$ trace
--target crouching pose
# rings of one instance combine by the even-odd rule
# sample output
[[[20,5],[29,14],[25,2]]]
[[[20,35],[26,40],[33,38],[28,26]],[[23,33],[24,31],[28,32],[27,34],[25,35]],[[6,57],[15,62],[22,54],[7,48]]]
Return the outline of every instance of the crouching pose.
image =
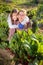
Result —
[[[8,40],[11,40],[12,37],[15,32],[15,29],[19,27],[17,25],[18,21],[17,23],[18,19],[17,18],[18,11],[19,10],[15,9],[13,10],[12,10],[11,14],[9,14],[7,22],[8,22],[9,28],[9,33]]]
[[[8,40],[10,41],[12,37],[17,29],[21,30],[25,29],[23,30],[27,30],[27,28],[31,28],[31,24],[29,19],[27,15],[25,10],[23,9],[18,12],[18,11],[19,10],[15,9],[13,10],[12,10],[11,14],[9,16],[7,21],[9,26],[9,35]]]

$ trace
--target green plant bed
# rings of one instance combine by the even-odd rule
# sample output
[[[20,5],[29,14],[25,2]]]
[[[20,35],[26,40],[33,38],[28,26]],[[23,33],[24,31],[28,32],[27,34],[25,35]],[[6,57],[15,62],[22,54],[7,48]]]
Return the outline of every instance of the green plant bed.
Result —
[[[26,65],[28,65],[29,63],[35,64],[35,59],[37,59],[36,62],[38,62],[40,60],[43,54],[42,54],[43,53],[42,50],[40,49],[41,44],[43,46],[41,35],[39,35],[35,33],[34,35],[33,32],[31,30],[28,30],[28,32],[25,32],[25,31],[17,31],[17,33],[14,34],[13,38],[12,38],[11,43],[9,44],[9,47],[14,52],[15,55],[15,57],[14,57],[14,61],[16,61],[16,62],[18,61],[18,62],[25,63],[24,65],[26,64]],[[41,53],[41,57],[40,56],[38,56],[39,53]],[[39,38],[41,38],[41,42]],[[40,59],[39,58],[40,57]],[[40,51],[41,50],[41,51]],[[26,63],[27,63],[27,64]]]
[[[7,13],[1,13],[0,16],[0,39],[2,40],[6,40],[8,38],[8,34],[9,32],[8,31],[9,29],[7,21]],[[6,15],[6,16],[5,17],[5,15]]]

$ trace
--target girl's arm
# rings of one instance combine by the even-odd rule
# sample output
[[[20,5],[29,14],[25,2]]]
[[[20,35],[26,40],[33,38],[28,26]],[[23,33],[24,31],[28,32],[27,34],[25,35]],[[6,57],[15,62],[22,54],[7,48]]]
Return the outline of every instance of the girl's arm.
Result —
[[[24,26],[24,30],[27,30],[29,27],[31,30],[32,26],[30,22],[26,23]]]

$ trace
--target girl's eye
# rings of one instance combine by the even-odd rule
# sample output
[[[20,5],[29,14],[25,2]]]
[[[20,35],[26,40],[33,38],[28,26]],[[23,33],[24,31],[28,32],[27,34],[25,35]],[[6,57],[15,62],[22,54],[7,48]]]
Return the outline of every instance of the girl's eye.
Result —
[[[24,16],[25,15],[19,14],[20,16]]]

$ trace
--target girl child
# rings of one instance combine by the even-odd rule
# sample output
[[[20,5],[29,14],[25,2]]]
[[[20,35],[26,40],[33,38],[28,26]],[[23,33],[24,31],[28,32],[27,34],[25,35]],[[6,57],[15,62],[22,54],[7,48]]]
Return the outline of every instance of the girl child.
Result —
[[[10,41],[15,32],[15,28],[18,28],[17,23],[18,23],[17,20],[18,22],[17,18],[18,10],[17,9],[13,9],[11,13],[12,14],[9,14],[7,22],[8,22],[9,28],[9,33],[8,40]]]
[[[26,12],[26,10],[22,9],[21,9],[18,14],[19,23],[18,26],[19,29],[24,29],[31,28],[31,24]]]

